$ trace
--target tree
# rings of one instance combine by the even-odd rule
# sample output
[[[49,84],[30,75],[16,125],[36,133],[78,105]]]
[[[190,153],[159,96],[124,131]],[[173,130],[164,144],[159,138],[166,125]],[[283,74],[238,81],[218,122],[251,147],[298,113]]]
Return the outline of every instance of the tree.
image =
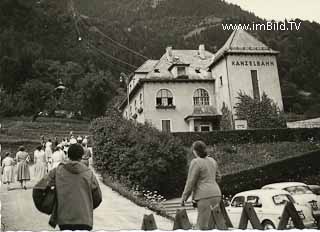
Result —
[[[96,73],[89,73],[85,75],[85,77],[76,82],[76,86],[78,97],[77,95],[78,100],[82,106],[82,113],[86,116],[93,117],[105,115],[104,114],[107,108],[108,103],[116,93],[115,91],[116,87],[112,81],[112,75],[108,72],[101,71]]]
[[[222,116],[220,124],[220,128],[223,130],[229,130],[233,128],[232,125],[232,120],[231,118],[232,114],[231,112],[225,103],[226,102],[223,102],[222,109],[221,108]]]
[[[267,96],[266,93],[263,93],[261,100],[255,99],[248,95],[242,92],[239,92],[238,101],[235,107],[236,111],[236,115],[238,119],[247,120],[249,128],[282,128],[286,127],[286,122],[283,113],[279,110],[278,106],[274,102],[274,101]]]
[[[39,80],[34,79],[27,82],[22,86],[21,93],[22,99],[24,103],[26,107],[27,105],[25,113],[31,115],[37,115],[37,114],[45,109],[46,103],[53,96],[54,86],[48,83],[43,82]]]

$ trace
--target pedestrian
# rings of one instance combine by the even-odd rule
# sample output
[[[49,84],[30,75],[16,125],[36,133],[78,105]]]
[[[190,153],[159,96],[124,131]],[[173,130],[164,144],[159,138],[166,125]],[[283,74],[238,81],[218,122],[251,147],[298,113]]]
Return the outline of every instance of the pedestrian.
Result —
[[[72,144],[76,144],[77,142],[77,141],[73,135],[72,135],[70,139],[70,146]]]
[[[55,136],[55,140],[54,143],[55,147],[57,147],[59,143],[57,136]]]
[[[55,149],[54,153],[52,155],[52,168],[56,168],[60,163],[64,162],[65,158],[64,153],[59,145]]]
[[[205,143],[201,141],[197,141],[192,144],[192,151],[195,157],[191,162],[190,165],[187,179],[183,194],[182,195],[181,204],[183,207],[192,192],[192,197],[193,201],[197,207],[198,214],[197,219],[197,229],[204,230],[208,230],[209,224],[208,226],[211,213],[211,208],[219,204],[221,200],[221,191],[217,183],[220,179],[217,162],[212,158],[208,156]]]
[[[14,181],[14,171],[13,166],[14,168],[14,163],[15,163],[13,158],[11,157],[9,152],[8,151],[5,155],[5,157],[2,162],[2,173],[3,177],[2,180],[3,184],[8,184],[7,189],[8,190],[10,190],[10,183],[13,183]]]
[[[34,164],[35,162],[34,169],[34,176],[37,180],[41,179],[46,175],[47,171],[47,159],[44,151],[42,145],[38,146],[34,152]]]
[[[79,144],[71,144],[68,150],[68,155],[70,160],[65,163],[61,163],[58,167],[54,169],[49,173],[49,177],[51,180],[55,179],[57,201],[57,205],[50,218],[49,224],[55,228],[57,224],[61,230],[91,230],[93,226],[93,210],[99,206],[102,200],[102,194],[97,180],[94,174],[90,169],[80,162],[84,152],[82,146]]]
[[[77,143],[82,144],[82,142],[83,138],[79,135],[77,138]]]
[[[89,148],[88,149],[84,143],[82,143],[82,145],[84,152],[84,156],[83,154],[81,162],[84,163],[88,168],[89,166],[89,160],[91,157],[91,152]]]
[[[48,159],[51,158],[52,154],[52,144],[53,146],[51,139],[50,139],[46,142],[45,147],[45,152],[46,156]]]
[[[88,142],[88,136],[84,136],[84,138],[82,142],[82,144],[84,144],[87,148]]]
[[[30,179],[30,172],[28,163],[30,162],[30,157],[23,146],[20,146],[19,150],[16,155],[17,167],[17,181],[19,181],[21,185],[21,188],[27,189],[26,184]]]

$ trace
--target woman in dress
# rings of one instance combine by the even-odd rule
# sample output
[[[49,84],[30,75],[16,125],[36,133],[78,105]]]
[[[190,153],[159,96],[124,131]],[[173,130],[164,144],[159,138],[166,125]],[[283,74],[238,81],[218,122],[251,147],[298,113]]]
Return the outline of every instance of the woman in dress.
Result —
[[[34,164],[35,162],[34,169],[34,175],[36,179],[41,179],[45,176],[47,169],[47,161],[45,153],[42,146],[38,146],[34,152]]]
[[[3,161],[2,162],[3,181],[3,184],[8,184],[7,189],[8,191],[10,188],[10,182],[11,184],[14,180],[13,170],[14,164],[14,159],[11,157],[9,152],[7,152]]]
[[[52,142],[50,138],[46,143],[45,146],[45,155],[47,159],[47,163],[48,173],[52,168]]]
[[[52,168],[56,168],[62,161],[63,163],[65,159],[65,155],[60,146],[58,146],[55,148],[55,152],[52,155]]]
[[[221,192],[219,187],[217,183],[221,177],[218,168],[217,162],[212,158],[208,156],[205,143],[201,141],[195,141],[192,146],[192,151],[195,157],[190,164],[187,180],[184,191],[182,195],[182,200],[181,204],[184,205],[186,201],[192,193],[193,202],[196,202],[197,206],[198,215],[197,220],[197,229],[204,230],[208,230],[209,225],[209,221],[211,213],[211,207],[213,207],[220,203],[221,199]]]
[[[30,158],[28,154],[23,146],[22,145],[19,149],[19,150],[16,155],[16,160],[18,164],[17,167],[17,180],[21,183],[21,187],[25,189],[25,190],[27,189],[26,184],[30,179],[30,173],[28,163],[30,160]]]

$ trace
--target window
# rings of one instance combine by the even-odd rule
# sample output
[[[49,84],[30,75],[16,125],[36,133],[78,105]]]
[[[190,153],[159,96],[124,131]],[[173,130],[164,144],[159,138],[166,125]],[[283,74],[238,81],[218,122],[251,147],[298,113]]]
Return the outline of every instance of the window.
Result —
[[[292,203],[296,203],[295,202],[291,196],[290,195],[282,194],[278,194],[280,195],[276,195],[272,197],[273,201],[275,205],[282,205],[286,203],[286,202],[290,202],[291,201]]]
[[[200,125],[200,128],[201,132],[206,132],[210,131],[210,126],[208,125]]]
[[[165,89],[162,89],[158,91],[156,99],[156,105],[159,106],[173,106],[173,96],[171,92],[169,90]]]
[[[259,100],[260,100],[260,94],[258,81],[257,70],[251,70],[251,77],[252,81],[253,95],[254,99]]]
[[[136,105],[137,101],[135,99],[134,104],[135,111],[137,111],[137,103]]]
[[[128,118],[128,112],[126,110],[125,115],[125,117]]]
[[[186,67],[178,66],[177,69],[177,76],[187,75],[186,74]]]
[[[223,86],[223,80],[221,75],[219,79],[220,79],[220,86]]]
[[[232,207],[243,207],[245,201],[245,197],[244,196],[240,196],[235,198],[234,199],[231,204]]]
[[[140,106],[144,105],[143,104],[142,94],[141,92],[139,98],[140,102]]]
[[[171,132],[170,120],[162,120],[162,131],[165,132]]]
[[[132,116],[132,106],[130,104],[130,116]]]
[[[262,206],[260,200],[258,196],[248,196],[247,198],[247,202],[252,204],[253,207],[260,207]]]
[[[209,96],[208,92],[204,89],[197,89],[194,94],[194,98],[193,96],[194,101],[194,105],[209,105]]]

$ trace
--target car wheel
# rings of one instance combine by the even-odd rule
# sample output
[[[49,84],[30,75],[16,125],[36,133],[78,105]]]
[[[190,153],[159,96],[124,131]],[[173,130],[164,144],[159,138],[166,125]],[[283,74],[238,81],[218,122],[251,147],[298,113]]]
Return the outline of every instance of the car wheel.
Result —
[[[269,220],[265,220],[262,224],[264,230],[276,229],[274,224]]]

